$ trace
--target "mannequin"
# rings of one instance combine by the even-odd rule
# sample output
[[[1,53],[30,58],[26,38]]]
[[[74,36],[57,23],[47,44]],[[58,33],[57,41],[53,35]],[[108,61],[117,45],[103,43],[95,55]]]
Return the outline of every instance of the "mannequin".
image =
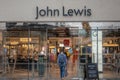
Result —
[[[38,69],[39,69],[38,73],[40,77],[43,77],[45,73],[45,57],[46,55],[44,50],[42,49],[43,50],[39,53],[38,58]]]

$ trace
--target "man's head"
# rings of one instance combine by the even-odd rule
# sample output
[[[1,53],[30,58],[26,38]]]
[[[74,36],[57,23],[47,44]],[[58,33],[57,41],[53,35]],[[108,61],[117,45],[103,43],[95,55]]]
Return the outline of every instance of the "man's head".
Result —
[[[60,47],[60,52],[64,52],[64,47]]]

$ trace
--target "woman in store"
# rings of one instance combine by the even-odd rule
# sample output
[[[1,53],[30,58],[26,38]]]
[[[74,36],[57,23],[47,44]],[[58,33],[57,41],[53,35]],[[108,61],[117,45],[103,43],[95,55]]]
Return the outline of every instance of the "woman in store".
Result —
[[[75,67],[76,61],[78,58],[78,48],[73,50],[72,62],[73,64],[72,69]]]
[[[53,67],[55,60],[55,58],[54,53],[50,53],[50,63],[51,69]]]

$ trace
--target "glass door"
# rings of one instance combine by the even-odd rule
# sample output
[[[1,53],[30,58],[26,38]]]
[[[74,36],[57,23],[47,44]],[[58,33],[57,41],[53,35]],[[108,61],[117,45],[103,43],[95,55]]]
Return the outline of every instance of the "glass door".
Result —
[[[109,79],[109,78],[116,79],[114,80],[120,79],[119,72],[120,74],[120,38],[119,31],[120,33],[120,29],[119,25],[118,28],[114,26],[112,27],[114,28],[105,29],[101,30],[103,31],[103,52],[102,50],[103,54],[103,77]]]
[[[40,24],[38,25],[36,24],[33,26],[29,26],[29,37],[31,40],[29,43],[29,55],[28,53],[29,57],[29,78],[33,79],[34,80],[39,79],[43,80],[47,80],[48,72],[47,74],[48,70],[47,72],[48,68],[48,59],[47,46],[48,48],[47,43],[47,36],[46,38],[47,34],[47,29],[45,25],[41,25]],[[36,25],[38,26],[35,27],[35,25]],[[43,26],[45,27],[43,28],[42,26]]]
[[[2,40],[3,44],[2,42],[3,49],[2,47],[3,51],[2,49],[3,53],[3,57],[4,75],[1,77],[8,79],[18,79],[18,78],[20,79],[25,78],[23,79],[28,79],[29,73],[29,62],[28,51],[29,47],[28,49],[28,45],[30,38],[28,36],[29,34],[28,27],[18,26],[15,25],[18,23],[4,23],[6,24],[5,28],[2,33],[2,37],[3,41]]]
[[[60,47],[64,47],[64,52],[67,57],[67,63],[66,70],[68,70],[64,73],[66,74],[65,79],[68,80],[73,79],[71,78],[76,78],[78,75],[78,56],[79,52],[78,48],[79,50],[78,41],[79,41],[78,38],[78,27],[69,27],[61,26],[57,27],[57,26],[54,28],[48,29],[48,43],[49,49],[48,47],[49,61],[49,66],[48,71],[49,79],[53,79],[58,80],[60,79],[60,70],[59,66],[57,62],[58,56],[60,53]]]
[[[6,61],[6,54],[4,54],[4,51],[7,51],[5,50],[4,49],[3,44],[2,40],[3,42],[3,35],[2,37],[3,33],[3,31],[4,30],[0,29],[0,79],[3,79],[2,75],[3,76],[6,72],[6,67],[5,69]],[[7,64],[7,66],[8,66],[8,65]]]

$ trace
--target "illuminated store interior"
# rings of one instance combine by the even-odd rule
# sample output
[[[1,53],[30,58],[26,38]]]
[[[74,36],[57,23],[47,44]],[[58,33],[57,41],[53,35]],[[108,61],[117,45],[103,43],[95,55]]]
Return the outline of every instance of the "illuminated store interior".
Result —
[[[67,77],[77,77],[75,76],[83,77],[84,72],[83,69],[82,65],[86,64],[87,63],[98,63],[98,68],[99,72],[103,73],[102,77],[106,78],[109,77],[105,74],[110,73],[111,73],[114,77],[113,72],[118,71],[119,67],[116,65],[117,59],[120,59],[120,22],[35,22],[37,23],[31,22],[9,22],[5,23],[0,23],[0,60],[1,65],[0,68],[0,76],[6,76],[11,78],[24,77],[30,77],[35,78],[39,77],[38,73],[39,71],[38,66],[38,62],[39,54],[42,53],[46,56],[44,64],[46,65],[45,68],[45,72],[44,76],[48,76],[44,78],[49,78],[50,76],[55,79],[60,76],[59,75],[58,67],[56,62],[57,58],[57,53],[59,52],[59,48],[61,47],[65,47],[65,51],[67,52],[67,56],[69,57],[69,63],[68,67],[69,71],[69,76]],[[50,54],[54,54],[54,60],[52,63],[50,60]],[[75,58],[75,66],[73,62],[73,61]],[[52,72],[50,71],[54,69],[56,69]]]

